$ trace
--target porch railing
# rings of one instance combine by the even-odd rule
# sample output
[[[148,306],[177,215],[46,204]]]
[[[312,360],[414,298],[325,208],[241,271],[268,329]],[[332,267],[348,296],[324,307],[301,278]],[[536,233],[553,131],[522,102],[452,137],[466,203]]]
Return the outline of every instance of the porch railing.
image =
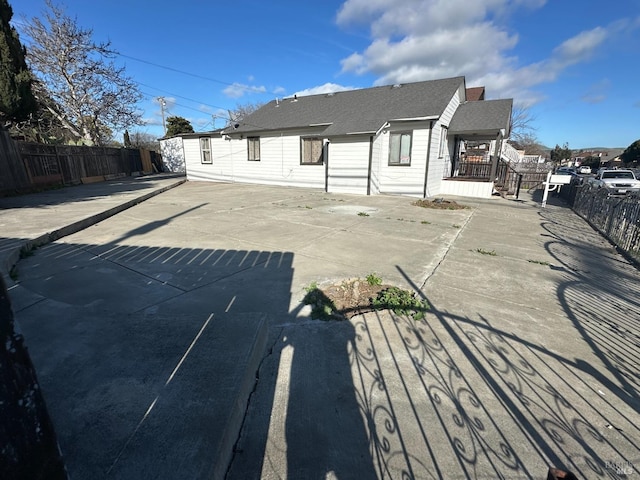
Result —
[[[502,143],[501,157],[510,162],[514,163],[518,163],[522,161],[522,157],[518,151],[506,141]]]
[[[476,161],[462,160],[458,166],[458,177],[471,178],[489,181],[490,179],[491,169],[492,163],[489,161]]]
[[[521,189],[531,189],[538,188],[546,179],[547,175],[547,171],[519,171],[513,168],[511,164],[501,159],[499,160],[495,184],[496,190],[504,192],[508,194],[513,194]]]

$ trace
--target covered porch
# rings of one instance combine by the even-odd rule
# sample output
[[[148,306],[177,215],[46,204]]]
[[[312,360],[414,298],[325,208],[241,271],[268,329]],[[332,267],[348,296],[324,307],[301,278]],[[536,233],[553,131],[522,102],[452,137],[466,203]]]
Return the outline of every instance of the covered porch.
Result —
[[[487,198],[492,195],[498,186],[504,185],[510,173],[509,161],[518,160],[518,153],[506,142],[509,132],[512,104],[512,100],[495,100],[491,101],[481,101],[467,102],[459,106],[451,122],[448,132],[449,160],[446,165],[441,190],[442,194]]]

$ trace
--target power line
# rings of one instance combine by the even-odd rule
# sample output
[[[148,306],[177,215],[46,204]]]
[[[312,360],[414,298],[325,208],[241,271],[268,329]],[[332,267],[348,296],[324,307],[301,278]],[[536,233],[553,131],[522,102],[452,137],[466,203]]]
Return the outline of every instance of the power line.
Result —
[[[171,67],[135,57],[117,52],[112,52],[115,54],[124,58],[126,58],[170,71],[212,82],[245,90],[255,93],[269,93],[273,95],[277,95],[277,92],[268,92],[259,88],[244,85],[237,83],[232,83],[193,73]]]
[[[215,105],[210,104],[174,93],[166,90],[136,81],[139,85],[159,91],[170,95],[173,97],[181,98],[185,100],[200,104],[209,107],[217,109],[226,111],[227,109],[223,107]]]

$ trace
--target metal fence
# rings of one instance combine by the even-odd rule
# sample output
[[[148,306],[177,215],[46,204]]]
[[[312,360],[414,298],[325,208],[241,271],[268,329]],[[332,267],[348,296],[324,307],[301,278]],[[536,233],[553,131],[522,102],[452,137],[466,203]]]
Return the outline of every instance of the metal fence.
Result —
[[[606,189],[598,189],[588,184],[574,185],[566,189],[565,198],[573,204],[574,211],[587,220],[613,243],[634,258],[640,261],[640,194],[633,194],[620,197],[609,196]]]

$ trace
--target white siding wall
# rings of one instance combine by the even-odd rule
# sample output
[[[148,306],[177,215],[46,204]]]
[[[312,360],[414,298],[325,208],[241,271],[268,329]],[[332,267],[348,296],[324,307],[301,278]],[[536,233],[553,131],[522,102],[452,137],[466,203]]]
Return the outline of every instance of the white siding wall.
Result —
[[[247,139],[225,139],[217,137],[211,138],[211,144],[213,160],[212,164],[202,164],[200,158],[199,139],[184,139],[188,179],[196,180],[224,181],[246,183],[251,183],[318,188],[325,188],[325,165],[300,165],[300,138],[303,132],[298,132],[289,135],[265,136],[260,136],[260,161],[248,161]]]
[[[493,182],[487,182],[459,181],[447,179],[448,180],[443,180],[439,194],[446,195],[450,195],[480,198],[491,198],[493,190]]]
[[[441,131],[443,125],[448,127],[455,112],[464,97],[464,85],[461,85],[458,91],[453,96],[439,120],[435,123],[433,133],[431,145],[429,170],[427,182],[427,189],[426,196],[429,197],[440,194],[442,179],[449,176],[450,172],[446,169],[449,164],[451,152],[453,148],[453,138],[448,143],[448,147],[445,152],[445,156],[439,157]]]
[[[380,187],[379,188],[380,193],[407,195],[421,197],[423,193],[428,141],[429,137],[429,122],[414,122],[410,123],[398,123],[388,128],[386,132],[381,134],[379,143],[380,149],[379,174],[378,178]],[[389,165],[389,143],[390,133],[412,131],[411,164],[407,166]]]
[[[369,136],[353,136],[344,138],[332,138],[329,146],[328,179],[328,192],[343,193],[366,194],[367,192],[369,161],[369,155],[370,145]]]

